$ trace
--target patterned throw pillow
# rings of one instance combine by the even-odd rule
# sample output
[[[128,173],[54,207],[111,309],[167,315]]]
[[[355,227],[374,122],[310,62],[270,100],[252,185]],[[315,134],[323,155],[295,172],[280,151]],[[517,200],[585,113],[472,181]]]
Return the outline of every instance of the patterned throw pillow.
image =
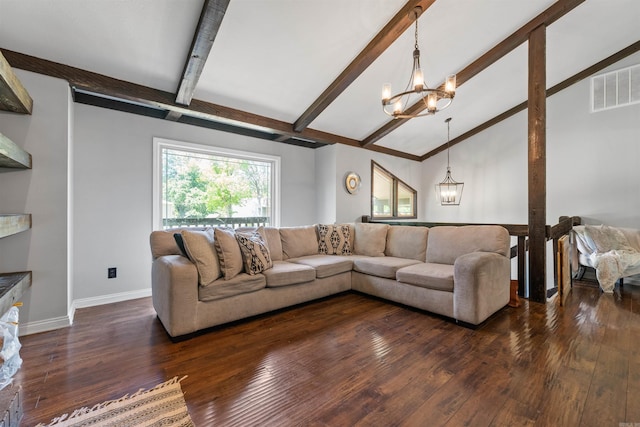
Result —
[[[236,233],[236,239],[240,248],[245,270],[248,274],[253,275],[260,273],[265,270],[272,268],[273,264],[269,251],[265,242],[262,237],[257,231],[253,233]]]
[[[319,247],[318,252],[322,254],[335,255],[351,255],[350,236],[351,233],[349,225],[330,225],[318,224]]]

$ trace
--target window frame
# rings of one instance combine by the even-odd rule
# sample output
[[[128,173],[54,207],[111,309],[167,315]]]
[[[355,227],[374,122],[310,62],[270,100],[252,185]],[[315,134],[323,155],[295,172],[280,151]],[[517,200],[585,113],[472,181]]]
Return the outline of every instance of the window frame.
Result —
[[[153,138],[152,195],[152,226],[153,230],[163,230],[162,205],[162,153],[165,148],[216,156],[265,162],[269,162],[272,166],[271,183],[271,204],[272,208],[270,225],[276,227],[280,227],[281,197],[281,158],[277,156],[231,149],[209,145],[192,143],[187,142],[156,137]]]
[[[370,214],[372,219],[417,219],[418,210],[417,209],[417,191],[405,182],[397,177],[372,159],[371,161],[371,210]],[[392,181],[392,193],[390,202],[391,208],[391,215],[385,215],[375,214],[374,210],[375,200],[375,185],[374,187],[376,169]],[[398,188],[399,184],[409,190],[413,197],[412,211],[412,215],[398,215],[399,199],[398,200],[399,193]]]

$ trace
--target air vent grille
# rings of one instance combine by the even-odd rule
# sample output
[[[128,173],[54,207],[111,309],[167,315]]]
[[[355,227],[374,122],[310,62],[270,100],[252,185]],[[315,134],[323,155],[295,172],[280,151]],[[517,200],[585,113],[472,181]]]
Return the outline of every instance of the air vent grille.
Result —
[[[591,79],[592,107],[592,112],[596,112],[619,107],[640,103],[640,64],[596,76]]]

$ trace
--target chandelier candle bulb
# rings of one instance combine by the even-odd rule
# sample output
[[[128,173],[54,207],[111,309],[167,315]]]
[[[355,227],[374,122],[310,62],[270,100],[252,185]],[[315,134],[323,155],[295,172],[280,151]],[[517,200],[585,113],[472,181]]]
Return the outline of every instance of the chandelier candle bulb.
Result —
[[[427,100],[427,107],[429,111],[435,111],[437,108],[437,104],[438,98],[437,94],[432,92],[433,93],[429,93]]]
[[[422,90],[424,85],[424,79],[423,74],[420,68],[419,68],[415,70],[414,81],[414,88],[417,92],[418,91]]]
[[[445,85],[445,91],[450,94],[455,93],[456,87],[456,76],[457,75],[453,74],[447,77]]]
[[[385,101],[389,101],[389,100],[391,96],[391,85],[390,83],[386,83],[383,85],[382,92],[382,98],[383,104]]]
[[[399,100],[394,103],[394,114],[400,114],[402,111],[402,104],[400,100]]]

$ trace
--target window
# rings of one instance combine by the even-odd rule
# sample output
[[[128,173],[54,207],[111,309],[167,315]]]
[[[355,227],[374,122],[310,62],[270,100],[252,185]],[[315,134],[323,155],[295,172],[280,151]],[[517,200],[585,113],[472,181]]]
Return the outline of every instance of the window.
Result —
[[[371,214],[371,218],[384,218],[388,219],[407,218],[417,218],[417,192],[412,188],[372,160],[372,186],[371,193],[372,197]]]
[[[225,226],[232,227],[268,225],[279,226],[279,181],[280,157],[271,156],[154,138],[154,165],[153,196],[154,202],[153,217],[155,230],[183,226]]]

